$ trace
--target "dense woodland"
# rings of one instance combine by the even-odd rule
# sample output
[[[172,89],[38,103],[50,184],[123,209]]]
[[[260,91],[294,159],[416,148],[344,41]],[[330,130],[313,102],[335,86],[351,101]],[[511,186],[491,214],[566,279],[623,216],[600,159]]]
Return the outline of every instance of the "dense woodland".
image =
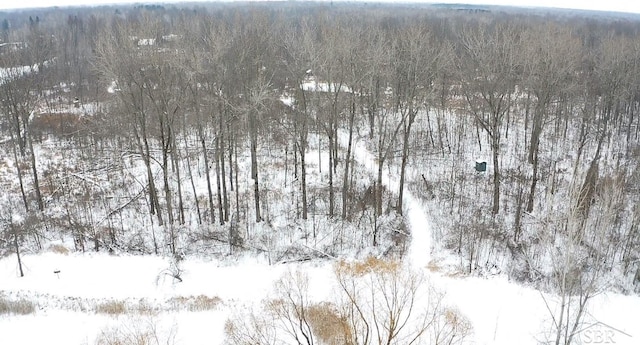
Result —
[[[287,4],[225,4],[206,7],[172,6],[112,7],[0,13],[1,176],[0,248],[7,254],[39,251],[53,240],[71,240],[76,250],[171,255],[222,255],[256,252],[276,262],[361,255],[402,256],[410,239],[403,215],[405,190],[410,190],[431,213],[434,257],[444,250],[459,258],[453,269],[469,274],[486,274],[497,269],[514,279],[569,294],[591,295],[606,288],[631,293],[640,291],[640,145],[640,22],[618,18],[390,6]],[[357,142],[364,142],[378,167],[373,172],[354,160]],[[385,170],[401,180],[396,191],[383,186]],[[489,166],[485,173],[474,170],[475,159],[484,159]]]

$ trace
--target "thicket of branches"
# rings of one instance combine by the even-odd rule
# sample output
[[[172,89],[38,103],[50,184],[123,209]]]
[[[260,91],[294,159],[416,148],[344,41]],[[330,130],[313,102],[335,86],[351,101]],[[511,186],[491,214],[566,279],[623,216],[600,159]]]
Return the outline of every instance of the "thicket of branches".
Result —
[[[391,10],[350,5],[253,5],[199,8],[151,7],[62,10],[9,16],[2,27],[3,45],[0,52],[3,142],[6,200],[2,246],[18,252],[21,243],[40,243],[48,228],[73,236],[77,250],[102,249],[178,254],[220,242],[229,247],[270,251],[275,234],[303,244],[296,248],[330,257],[350,248],[384,247],[382,253],[404,246],[403,195],[408,187],[432,207],[436,242],[460,255],[460,267],[473,273],[498,266],[516,279],[556,285],[573,293],[572,282],[614,276],[616,287],[630,292],[640,286],[638,133],[640,47],[637,21],[502,14],[395,8]],[[353,160],[356,140],[364,140],[379,166],[373,177]],[[382,185],[385,170],[399,177],[399,190],[389,190]],[[488,176],[473,171],[473,160],[483,155],[488,161]],[[307,170],[318,161],[329,164],[316,176]],[[277,259],[301,253],[279,253]]]

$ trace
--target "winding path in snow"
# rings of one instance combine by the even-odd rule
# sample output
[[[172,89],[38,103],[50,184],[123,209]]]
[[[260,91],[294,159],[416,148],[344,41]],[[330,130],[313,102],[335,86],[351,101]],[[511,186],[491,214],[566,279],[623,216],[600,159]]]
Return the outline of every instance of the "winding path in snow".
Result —
[[[419,200],[405,187],[403,199],[403,212],[406,216],[411,230],[411,240],[407,257],[409,264],[416,268],[424,268],[430,262],[431,240],[431,229],[429,221]],[[352,143],[352,147],[355,161],[366,168],[369,172],[375,176],[378,170],[378,163],[376,157],[369,151],[361,140],[354,138]],[[383,170],[382,182],[388,188],[397,195],[399,188],[399,176],[392,176],[388,171]],[[349,136],[347,132],[343,130],[339,130],[338,134],[339,144],[344,147],[348,147],[348,140]]]

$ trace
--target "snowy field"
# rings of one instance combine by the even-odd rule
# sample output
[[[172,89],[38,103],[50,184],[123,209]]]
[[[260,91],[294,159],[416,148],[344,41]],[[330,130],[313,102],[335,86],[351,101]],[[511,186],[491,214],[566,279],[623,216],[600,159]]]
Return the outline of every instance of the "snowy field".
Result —
[[[170,260],[162,257],[97,254],[49,253],[24,256],[25,278],[18,278],[15,256],[0,259],[0,297],[11,300],[27,299],[35,303],[37,311],[27,316],[0,315],[0,344],[18,345],[35,344],[68,345],[95,344],[98,338],[116,328],[134,331],[138,329],[153,330],[159,344],[170,343],[190,345],[205,344],[223,344],[225,322],[233,312],[251,310],[273,292],[274,283],[288,272],[303,271],[310,276],[309,296],[315,301],[331,301],[336,291],[333,263],[328,261],[269,265],[266,257],[241,257],[224,261],[188,258],[180,263],[182,283],[173,278]],[[474,332],[468,339],[468,344],[541,344],[550,339],[551,312],[558,301],[555,297],[509,281],[501,273],[485,278],[457,276],[438,268],[452,257],[443,252],[431,257],[431,231],[428,220],[428,210],[410,193],[405,194],[405,209],[413,237],[405,263],[416,269],[424,271],[433,286],[445,294],[445,303],[457,309],[470,320]],[[595,297],[589,304],[585,327],[576,339],[584,343],[640,344],[640,297],[604,293]],[[377,168],[374,159],[362,143],[356,143],[355,160],[374,174]],[[123,301],[131,312],[115,315],[97,312],[100,306],[115,301]],[[189,309],[189,303],[200,296],[220,302],[204,311]],[[382,181],[393,190],[397,190],[398,181],[387,173]],[[341,142],[346,138],[342,132]]]
[[[174,333],[176,344],[222,344],[224,339],[224,323],[230,313],[239,308],[258,304],[272,289],[273,283],[288,270],[302,270],[311,276],[311,295],[317,300],[330,300],[335,284],[330,263],[314,264],[269,265],[257,259],[246,259],[232,266],[226,266],[214,261],[187,260],[184,264],[184,283],[175,283],[169,278],[157,283],[157,278],[168,264],[160,257],[111,257],[103,254],[94,256],[46,254],[25,258],[29,271],[28,278],[16,278],[13,258],[6,258],[1,261],[2,289],[6,295],[25,297],[36,301],[37,310],[33,315],[21,316],[5,315],[0,318],[1,344],[94,344],[97,335],[113,326],[145,327],[149,324],[159,328],[163,334]],[[543,299],[538,291],[511,283],[501,276],[487,279],[479,278],[453,278],[431,273],[431,279],[435,286],[446,294],[446,302],[457,307],[472,323],[474,333],[470,340],[471,344],[538,344],[544,340],[544,330],[549,318]],[[592,300],[590,314],[596,320],[631,335],[616,334],[612,340],[617,344],[637,344],[640,303],[640,298],[605,293]],[[153,315],[111,316],[95,313],[90,306],[114,299],[126,300],[132,305],[143,303],[163,309]],[[198,312],[172,309],[169,302],[172,297],[202,295],[221,298],[221,304],[213,310]],[[60,279],[52,272],[60,268]]]

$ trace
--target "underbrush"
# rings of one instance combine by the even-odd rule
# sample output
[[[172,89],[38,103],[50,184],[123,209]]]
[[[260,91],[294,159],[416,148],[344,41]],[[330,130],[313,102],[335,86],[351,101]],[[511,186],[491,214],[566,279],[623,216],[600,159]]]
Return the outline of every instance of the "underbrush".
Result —
[[[128,313],[129,309],[125,301],[116,300],[114,301],[110,301],[97,304],[95,308],[95,312],[99,314],[105,314],[109,315],[114,316],[120,315]]]
[[[95,340],[95,345],[171,345],[176,343],[176,326],[168,327],[163,327],[158,321],[151,317],[143,318],[136,317],[127,319],[117,325],[103,329]]]
[[[145,300],[134,301],[126,300],[111,300],[93,303],[93,311],[97,314],[102,314],[114,317],[127,316],[142,316],[146,315],[150,316],[155,315],[162,311],[184,311],[195,312],[215,310],[221,305],[222,299],[216,296],[196,295],[198,296],[179,296],[171,297],[162,304],[155,305]],[[79,309],[82,311],[92,310],[86,306]]]
[[[186,310],[191,312],[195,312],[213,310],[217,308],[222,301],[218,296],[211,297],[203,295],[199,295],[197,296],[187,296],[189,297],[180,296],[171,298],[168,302],[172,310]]]
[[[35,304],[27,299],[10,300],[0,294],[0,315],[27,315],[35,313]]]
[[[143,160],[136,152],[118,142],[103,143],[104,147],[89,151],[84,148],[50,139],[40,144],[39,159],[43,165],[42,191],[47,207],[25,230],[19,244],[23,252],[40,252],[45,250],[64,255],[70,252],[98,252],[140,254],[225,257],[229,255],[253,253],[266,256],[273,262],[301,261],[319,258],[362,257],[372,255],[399,258],[405,253],[408,241],[405,220],[395,212],[396,192],[380,186],[381,204],[378,211],[374,202],[375,183],[369,170],[360,162],[352,162],[347,193],[343,193],[343,166],[335,167],[333,186],[334,206],[329,204],[328,171],[326,156],[319,162],[318,151],[324,156],[324,146],[309,145],[307,156],[307,219],[303,219],[300,180],[292,165],[292,153],[260,146],[261,166],[260,190],[262,221],[256,223],[251,180],[245,172],[249,170],[248,155],[240,151],[233,171],[238,174],[234,192],[228,193],[228,218],[221,222],[220,208],[210,207],[206,189],[181,187],[184,222],[169,222],[166,213],[163,226],[158,225],[157,217],[150,217],[146,191],[138,183],[146,178]],[[196,159],[180,162],[182,171],[193,169],[194,186],[207,184]],[[11,238],[0,242],[0,253],[12,251]],[[173,203],[177,201],[177,180],[169,179]],[[8,192],[18,201],[20,191],[13,184]],[[10,169],[0,183],[16,181]],[[167,213],[166,200],[161,197],[159,209]],[[172,205],[177,219],[178,204]],[[155,183],[160,183],[161,173],[157,174]],[[214,207],[222,201],[213,199]],[[14,212],[21,213],[21,209],[15,207]]]

